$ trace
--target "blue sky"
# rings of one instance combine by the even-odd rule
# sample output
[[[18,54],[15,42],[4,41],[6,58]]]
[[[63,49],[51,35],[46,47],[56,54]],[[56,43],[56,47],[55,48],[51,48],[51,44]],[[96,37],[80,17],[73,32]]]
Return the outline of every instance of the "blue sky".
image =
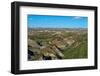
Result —
[[[51,15],[28,15],[27,17],[28,23],[28,27],[31,28],[87,28],[88,26],[88,17],[78,16],[57,16],[53,15],[55,16]]]

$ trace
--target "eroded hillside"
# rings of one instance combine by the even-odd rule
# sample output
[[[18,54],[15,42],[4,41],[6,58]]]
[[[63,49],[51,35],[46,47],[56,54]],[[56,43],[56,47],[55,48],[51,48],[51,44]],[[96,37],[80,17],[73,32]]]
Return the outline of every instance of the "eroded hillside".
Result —
[[[48,29],[40,29],[36,30],[32,29],[30,31],[29,29],[28,36],[28,60],[48,60],[63,59],[71,59],[86,58],[88,57],[87,52],[87,30],[79,29],[73,30],[75,29],[66,29],[56,30],[52,29],[54,30]]]

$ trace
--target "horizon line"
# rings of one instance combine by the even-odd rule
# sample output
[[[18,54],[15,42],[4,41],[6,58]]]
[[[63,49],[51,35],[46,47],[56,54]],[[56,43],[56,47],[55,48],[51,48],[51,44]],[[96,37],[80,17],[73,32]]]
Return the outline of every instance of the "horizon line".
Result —
[[[27,27],[30,28],[88,28],[86,27]]]

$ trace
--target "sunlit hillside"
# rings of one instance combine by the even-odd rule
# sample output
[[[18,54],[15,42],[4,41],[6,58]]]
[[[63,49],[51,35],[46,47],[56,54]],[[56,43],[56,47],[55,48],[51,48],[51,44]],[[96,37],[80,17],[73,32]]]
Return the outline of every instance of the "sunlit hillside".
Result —
[[[87,29],[77,28],[79,29],[54,29],[50,28],[52,29],[44,28],[45,29],[38,28],[40,29],[29,29],[28,32],[28,60],[48,60],[63,59],[81,59],[86,58],[88,57],[87,42],[88,42],[87,39]]]

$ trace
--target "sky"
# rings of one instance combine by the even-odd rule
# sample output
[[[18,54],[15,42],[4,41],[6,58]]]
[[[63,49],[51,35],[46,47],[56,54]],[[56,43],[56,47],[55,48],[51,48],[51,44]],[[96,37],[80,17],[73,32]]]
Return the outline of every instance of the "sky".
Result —
[[[28,15],[27,17],[28,23],[28,27],[31,28],[87,28],[88,26],[88,17],[78,16],[59,16],[53,15],[55,16],[51,15],[36,15],[32,14],[34,15]]]

